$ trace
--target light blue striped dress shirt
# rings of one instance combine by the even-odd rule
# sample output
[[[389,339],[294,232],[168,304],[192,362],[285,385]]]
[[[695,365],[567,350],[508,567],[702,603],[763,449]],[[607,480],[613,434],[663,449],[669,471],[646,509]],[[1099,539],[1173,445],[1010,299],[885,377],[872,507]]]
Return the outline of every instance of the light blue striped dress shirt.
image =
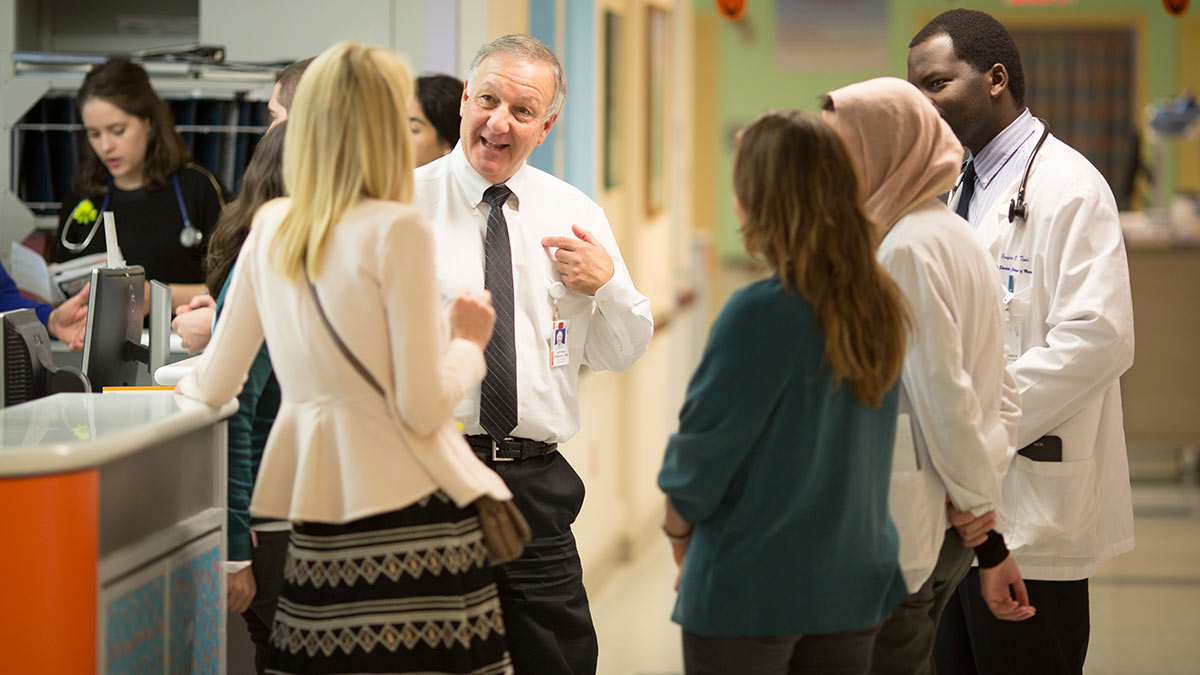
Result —
[[[984,218],[993,212],[998,198],[1007,197],[1007,189],[1018,181],[1023,172],[1041,131],[1042,125],[1026,108],[1008,127],[989,142],[974,159],[976,172],[975,189],[969,206],[968,219],[973,228],[977,228]],[[957,191],[962,186],[956,186]]]

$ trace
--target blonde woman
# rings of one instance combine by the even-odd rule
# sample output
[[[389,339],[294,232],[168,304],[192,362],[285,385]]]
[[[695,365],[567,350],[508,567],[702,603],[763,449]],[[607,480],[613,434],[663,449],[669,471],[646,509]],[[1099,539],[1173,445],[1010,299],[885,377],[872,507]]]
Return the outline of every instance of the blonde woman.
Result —
[[[199,368],[179,385],[180,394],[217,406],[233,398],[265,335],[283,398],[265,450],[250,508],[254,516],[291,519],[294,526],[266,669],[274,673],[390,672],[511,673],[497,596],[472,501],[481,496],[512,498],[502,481],[469,451],[449,415],[465,389],[478,385],[484,373],[483,350],[495,319],[488,297],[463,295],[451,305],[448,336],[433,270],[432,232],[411,205],[413,158],[406,110],[413,93],[411,77],[394,52],[345,42],[321,54],[305,73],[290,112],[283,181],[290,196],[261,207],[234,270],[224,313]]]
[[[685,671],[690,675],[842,674],[867,673],[873,640],[883,619],[907,596],[897,558],[897,534],[889,516],[887,496],[897,413],[899,376],[905,348],[906,310],[899,289],[876,261],[872,225],[859,206],[856,176],[840,138],[818,118],[798,111],[767,112],[742,133],[735,162],[733,187],[746,250],[764,257],[775,275],[736,292],[716,320],[702,361],[689,386],[677,433],[670,439],[658,484],[669,497],[666,530],[682,568],[673,620],[682,625]]]

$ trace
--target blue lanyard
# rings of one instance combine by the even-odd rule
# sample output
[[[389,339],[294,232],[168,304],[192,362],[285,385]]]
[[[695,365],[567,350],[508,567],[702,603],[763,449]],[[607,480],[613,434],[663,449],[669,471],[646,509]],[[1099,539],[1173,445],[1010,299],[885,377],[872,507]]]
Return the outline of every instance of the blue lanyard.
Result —
[[[184,229],[192,229],[192,225],[183,199],[180,185],[177,174],[172,174],[172,179],[175,193],[180,213],[182,217],[184,225]]]

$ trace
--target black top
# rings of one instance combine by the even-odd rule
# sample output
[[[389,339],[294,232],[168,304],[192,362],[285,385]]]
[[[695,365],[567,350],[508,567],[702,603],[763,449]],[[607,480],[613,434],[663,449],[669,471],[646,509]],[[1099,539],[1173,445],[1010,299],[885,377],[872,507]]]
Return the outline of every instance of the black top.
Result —
[[[205,279],[202,263],[207,244],[225,200],[224,189],[213,175],[198,165],[189,162],[178,174],[181,192],[191,223],[205,235],[201,245],[188,249],[180,245],[180,234],[184,227],[173,183],[169,180],[164,188],[155,192],[139,189],[128,191],[110,187],[112,194],[108,209],[114,213],[119,245],[128,264],[144,266],[148,280],[157,280],[166,283],[203,283]],[[88,246],[80,251],[69,251],[61,244],[61,229],[66,222],[70,227],[66,235],[69,243],[83,242],[94,223],[67,222],[82,198],[68,190],[59,214],[59,230],[52,243],[51,261],[58,262],[105,251],[106,245],[102,221]],[[103,203],[103,195],[90,196],[96,211]]]

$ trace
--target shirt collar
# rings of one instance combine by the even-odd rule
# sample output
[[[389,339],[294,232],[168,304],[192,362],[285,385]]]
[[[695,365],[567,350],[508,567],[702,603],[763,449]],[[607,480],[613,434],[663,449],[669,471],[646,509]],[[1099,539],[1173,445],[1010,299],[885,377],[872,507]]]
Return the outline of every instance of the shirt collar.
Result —
[[[985,189],[1027,140],[1036,132],[1037,123],[1027,107],[1010,125],[987,144],[974,159],[977,181]]]
[[[492,184],[482,176],[470,165],[460,139],[450,156],[451,173],[455,176],[465,202],[475,209],[483,202],[483,194]],[[528,166],[525,162],[517,171],[505,184],[513,195],[505,204],[519,211],[519,198],[523,187],[527,185],[526,176],[528,172]]]

